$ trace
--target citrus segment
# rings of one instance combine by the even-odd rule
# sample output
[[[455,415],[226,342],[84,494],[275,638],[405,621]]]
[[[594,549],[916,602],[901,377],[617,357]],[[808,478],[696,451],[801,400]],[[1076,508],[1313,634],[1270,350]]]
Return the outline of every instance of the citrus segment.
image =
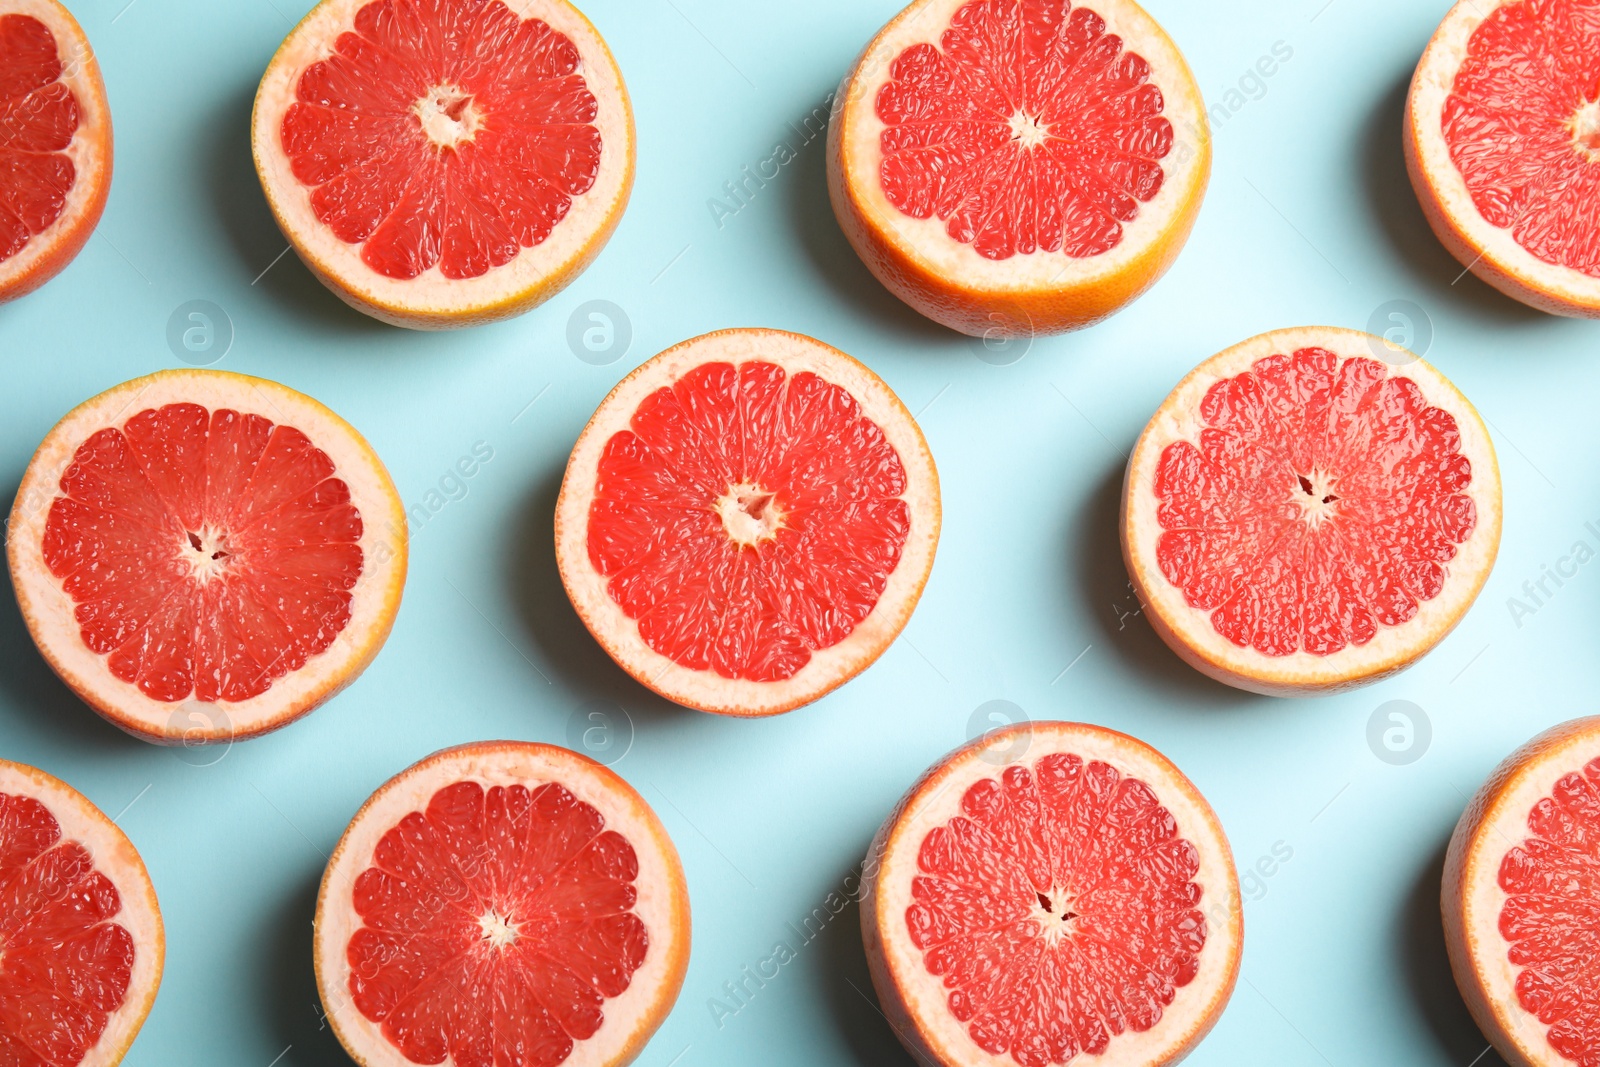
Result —
[[[1154,21],[1131,0],[918,0],[891,22],[866,49],[840,91],[830,134],[830,189],[836,214],[853,246],[883,283],[924,315],[970,334],[1058,332],[1102,319],[1146,290],[1173,261],[1195,219],[1209,170],[1209,139],[1201,96],[1179,52]]]
[[[120,1061],[146,1017],[160,981],[164,952],[161,920],[147,872],[131,844],[103,814],[63,783],[23,765],[0,761],[0,1062],[21,1067],[107,1067]]]
[[[621,1064],[633,1058],[671,1007],[682,981],[688,948],[688,904],[677,856],[656,818],[625,782],[585,758],[550,746],[506,742],[463,746],[427,759],[390,782],[358,814],[328,869],[318,904],[317,940],[319,985],[342,1042],[361,1063],[494,1065]]]
[[[6,0],[0,3],[0,302],[25,294],[48,280],[76,256],[99,219],[108,193],[111,163],[110,120],[99,72],[86,38],[70,14],[54,0]]]
[[[867,868],[879,870],[863,905],[863,925],[873,976],[885,1009],[907,1047],[926,1061],[961,1067],[1008,1063],[1037,1067],[1099,1056],[1117,1065],[1175,1063],[1206,1034],[1232,991],[1241,943],[1238,889],[1230,852],[1213,814],[1188,781],[1152,749],[1113,731],[1075,724],[1039,723],[988,736],[930,769],[880,832]]]
[[[220,740],[273,728],[308,710],[359,672],[389,630],[404,573],[404,530],[392,484],[363,441],[325,408],[282,387],[220,372],[190,370],[138,380],[97,398],[68,416],[42,445],[18,498],[11,549],[13,577],[39,646],[68,682],[116,723],[154,740]],[[186,712],[177,716],[184,736],[168,737],[180,701],[210,706],[214,736],[196,737]],[[144,406],[159,393],[167,401]]]
[[[1124,549],[1136,587],[1158,631],[1190,662],[1228,683],[1272,693],[1290,693],[1358,683],[1401,668],[1441,639],[1470,604],[1493,562],[1499,531],[1499,485],[1492,447],[1476,413],[1435,370],[1406,353],[1393,364],[1373,357],[1386,343],[1351,331],[1308,329],[1264,335],[1230,349],[1197,368],[1159,410],[1137,445],[1128,469],[1123,518]]]
[[[868,665],[903,627],[931,564],[939,523],[936,473],[916,424],[883,383],[851,358],[806,337],[747,329],[708,335],[672,348],[636,370],[603,403],[573,450],[557,513],[558,557],[568,591],[591,630],[626,669],[656,690],[689,706],[735,714],[769,714],[815,699]]]
[[[1596,918],[1600,913],[1600,719],[1590,718],[1562,724],[1536,737],[1499,766],[1467,808],[1451,840],[1445,867],[1442,902],[1447,944],[1456,981],[1478,1024],[1508,1063],[1521,1067],[1600,1064],[1600,1016],[1588,991],[1594,987],[1597,952]]]
[[[1406,152],[1413,182],[1434,229],[1456,257],[1487,282],[1524,302],[1562,315],[1600,316],[1600,241],[1596,237],[1592,206],[1600,192],[1600,113],[1593,56],[1600,45],[1600,6],[1586,0],[1522,0],[1485,3],[1460,2],[1445,18],[1419,65],[1408,102]]]
[[[263,79],[254,117],[257,166],[280,225],[308,263],[339,294],[362,310],[402,325],[436,327],[483,321],[524,311],[560,289],[596,255],[620,217],[633,176],[632,118],[621,77],[597,33],[566,0],[542,0],[513,9],[501,0],[324,0],[288,38]]]

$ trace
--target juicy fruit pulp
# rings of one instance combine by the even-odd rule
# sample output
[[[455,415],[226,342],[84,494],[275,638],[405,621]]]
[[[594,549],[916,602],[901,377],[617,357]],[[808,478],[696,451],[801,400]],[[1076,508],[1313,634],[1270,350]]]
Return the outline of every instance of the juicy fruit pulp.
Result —
[[[1322,348],[1260,358],[1248,372],[1216,382],[1201,401],[1199,440],[1173,442],[1163,451],[1155,479],[1161,528],[1155,555],[1167,580],[1182,590],[1189,606],[1207,612],[1216,631],[1234,644],[1278,657],[1304,650],[1321,657],[1370,642],[1383,626],[1399,626],[1416,615],[1420,602],[1437,596],[1448,579],[1446,567],[1476,525],[1476,506],[1464,492],[1473,479],[1453,414],[1427,404],[1417,384],[1372,359],[1340,357]]]
[[[949,1009],[983,1050],[1029,1067],[1067,1063],[1079,1055],[1099,1055],[1124,1031],[1143,1032],[1155,1025],[1180,988],[1194,980],[1208,931],[1200,904],[1199,855],[1149,786],[1100,761],[1087,762],[1073,754],[1053,754],[969,786],[962,800],[962,815],[929,832],[921,844],[906,924],[929,972],[944,979]]]
[[[180,402],[139,412],[121,427],[98,430],[79,447],[61,479],[44,528],[43,559],[73,601],[82,640],[121,679],[156,700],[240,701],[258,695],[329,647],[351,619],[351,591],[363,571],[362,521],[329,457],[299,430],[256,415]]]
[[[876,100],[876,113],[884,123],[880,180],[887,199],[906,216],[944,219],[948,235],[993,261],[1044,250],[1081,258],[1103,254],[1121,243],[1124,228],[1160,190],[1164,174],[1160,161],[1170,152],[1174,136],[1159,87],[1149,82],[1149,63],[1125,47],[1093,9],[1064,0],[974,0],[957,10],[938,47],[923,42],[901,52]]]
[[[649,933],[634,909],[639,863],[630,841],[606,827],[603,815],[559,784],[484,788],[475,782],[460,781],[437,790],[424,812],[411,812],[380,838],[369,867],[354,881],[354,907],[364,924],[347,944],[352,1002],[409,1060],[427,1065],[449,1060],[458,1067],[551,1067],[568,1059],[577,1042],[592,1037],[603,1023],[605,999],[622,995],[649,952]]]
[[[334,54],[305,68],[281,125],[282,144],[298,180],[309,188],[313,212],[343,242],[362,245],[361,258],[370,268],[389,278],[412,279],[437,265],[446,279],[476,278],[546,240],[598,175],[602,149],[595,98],[585,83],[579,51],[568,38],[537,18],[522,19],[500,0],[377,0],[359,9],[351,28],[337,37]]]
[[[1600,800],[1600,758],[1557,781],[1551,796],[1539,799],[1528,815],[1527,826],[1533,836],[1504,854],[1497,880],[1507,896],[1499,918],[1499,932],[1510,943],[1509,960],[1520,969],[1514,986],[1519,1005],[1549,1027],[1548,1042],[1559,1054],[1585,1067],[1600,1064],[1600,1009],[1592,995],[1596,960],[1600,955]]]
[[[128,994],[136,948],[130,932],[113,921],[122,908],[117,888],[95,866],[89,853],[80,843],[63,840],[58,822],[47,806],[34,798],[0,793],[0,1062],[10,1067],[76,1067],[99,1040],[110,1018]]]
[[[1442,111],[1443,138],[1479,213],[1493,226],[1509,230],[1513,239],[1537,259],[1600,278],[1600,242],[1596,235],[1594,204],[1600,200],[1600,65],[1600,4],[1590,0],[1525,0],[1500,5],[1474,30]]]
[[[80,117],[78,100],[61,79],[63,71],[54,34],[37,19],[25,14],[0,15],[0,263],[12,258],[61,216],[76,178],[75,166],[66,153],[78,128]]]
[[[608,594],[637,625],[648,646],[684,667],[755,681],[790,679],[820,650],[844,640],[878,603],[911,532],[906,471],[895,449],[848,391],[808,371],[789,375],[774,363],[704,363],[648,396],[605,446],[587,526],[590,563],[608,579]]]

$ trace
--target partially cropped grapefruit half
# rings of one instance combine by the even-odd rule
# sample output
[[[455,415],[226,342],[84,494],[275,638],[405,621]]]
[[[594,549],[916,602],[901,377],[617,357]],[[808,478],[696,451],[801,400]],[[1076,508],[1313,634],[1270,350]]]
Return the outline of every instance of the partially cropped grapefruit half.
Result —
[[[1536,737],[1501,763],[1469,804],[1454,833],[1447,852],[1441,900],[1447,948],[1456,982],[1476,1022],[1511,1067],[1589,1067],[1600,1062],[1600,1007],[1593,992],[1600,983],[1600,735],[1600,717],[1566,722]]]
[[[282,726],[315,708],[356,678],[384,644],[398,609],[407,566],[406,516],[383,464],[358,432],[319,402],[277,383],[227,372],[195,369],[162,372],[119,385],[72,410],[44,439],[25,474],[11,514],[7,548],[11,575],[22,615],[41,653],[64,681],[111,723],[149,742],[192,745],[245,739]]]
[[[635,1059],[671,1010],[685,978],[691,934],[686,880],[674,847],[652,809],[622,778],[588,758],[554,746],[518,742],[485,742],[444,750],[391,779],[360,809],[331,858],[319,894],[315,923],[315,963],[319,991],[335,1034],[361,1067],[450,1064],[454,1067],[620,1067]]]
[[[0,759],[0,1062],[10,1067],[112,1067],[122,1061],[151,1010],[162,976],[165,952],[164,929],[154,889],[140,856],[123,832],[85,797],[64,783],[32,767]]]
[[[864,50],[835,98],[828,145],[829,188],[835,214],[852,246],[881,283],[921,314],[961,332],[981,338],[1065,332],[1103,319],[1146,291],[1173,263],[1195,223],[1209,176],[1211,149],[1204,103],[1183,55],[1159,25],[1132,0],[917,0],[892,20]]]
[[[1349,329],[1310,327],[1275,331],[1240,343],[1205,361],[1184,379],[1155,413],[1135,446],[1127,468],[1120,521],[1124,559],[1145,614],[1155,631],[1188,663],[1221,682],[1272,696],[1314,695],[1375,681],[1408,666],[1442,640],[1464,616],[1488,577],[1499,547],[1502,507],[1499,473],[1490,435],[1472,405],[1436,368],[1383,339]]]
[[[1600,50],[1600,6],[1586,0],[1462,0],[1449,11],[1423,55],[1411,84],[1404,125],[1404,152],[1412,181],[1432,229],[1456,258],[1481,279],[1517,300],[1556,315],[1600,318],[1600,221],[1594,211],[1600,196],[1600,86],[1594,57]]]
[[[57,0],[0,0],[0,303],[30,293],[64,269],[84,246],[102,215],[112,176],[112,123],[101,74],[89,42],[73,16]]]
[[[492,321],[528,311],[567,285],[597,256],[622,217],[636,169],[633,116],[621,73],[598,32],[573,5],[557,0],[322,0],[286,38],[261,80],[253,115],[254,159],[267,199],[284,234],[313,273],[348,304],[384,321],[413,328],[440,329]]]
[[[905,627],[932,568],[941,519],[938,479],[931,453],[914,419],[887,385],[862,363],[810,337],[773,330],[741,329],[709,334],[681,343],[643,363],[606,397],[576,443],[565,476],[555,519],[557,561],[565,588],[586,626],[617,663],[647,687],[683,705],[729,716],[761,716],[784,712],[822,697],[872,664]]]
[[[1228,841],[1213,811],[1193,784],[1165,757],[1141,741],[1098,726],[1063,722],[1026,723],[984,736],[936,764],[914,785],[879,831],[864,869],[861,921],[869,967],[884,1013],[903,1044],[921,1063],[949,1067],[1045,1067],[1052,1064],[1158,1067],[1178,1062],[1204,1038],[1221,1015],[1237,981],[1244,934],[1238,880]]]

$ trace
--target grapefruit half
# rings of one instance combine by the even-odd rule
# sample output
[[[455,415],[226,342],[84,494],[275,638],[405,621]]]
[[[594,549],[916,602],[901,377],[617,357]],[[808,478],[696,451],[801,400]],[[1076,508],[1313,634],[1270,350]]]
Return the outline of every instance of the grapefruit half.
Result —
[[[1485,426],[1467,399],[1435,368],[1380,338],[1342,328],[1308,327],[1264,333],[1212,357],[1189,374],[1159,408],[1136,443],[1125,477],[1121,529],[1124,558],[1146,616],[1158,634],[1189,664],[1226,684],[1275,696],[1312,695],[1371,682],[1406,667],[1445,637],[1471,606],[1494,564],[1501,530],[1501,490],[1495,453]]]
[[[110,186],[113,154],[111,118],[98,65],[86,36],[67,9],[55,0],[0,0],[0,303],[27,294],[54,277],[81,251],[102,215]]]
[[[1600,318],[1600,245],[1594,206],[1600,195],[1600,94],[1593,57],[1600,48],[1600,8],[1585,0],[1460,0],[1447,15],[1422,56],[1410,88],[1404,126],[1404,150],[1410,177],[1433,231],[1458,260],[1489,285],[1533,307],[1559,315]]]
[[[164,965],[164,929],[152,883],[137,851],[119,828],[74,788],[34,768],[0,759],[0,1062],[12,1067],[112,1067],[121,1062],[148,1015],[157,994]]]
[[[352,307],[395,325],[426,329],[466,326],[521,314],[563,289],[597,256],[620,220],[631,190],[635,158],[633,118],[622,76],[601,36],[581,13],[564,0],[322,0],[288,36],[264,72],[253,111],[254,159],[269,205],[288,240],[315,275]]]
[[[809,337],[774,330],[742,329],[709,334],[679,344],[642,364],[606,397],[573,448],[554,519],[557,559],[564,585],[583,623],[619,665],[643,684],[673,701],[705,711],[742,717],[778,714],[817,699],[868,667],[906,625],[931,570],[940,528],[940,495],[934,462],[915,420],[885,383],[858,361]]]
[[[1042,721],[1004,728],[959,749],[924,774],[879,831],[865,866],[861,919],[868,963],[884,1012],[903,1044],[920,1062],[950,1067],[1026,1067],[1089,1062],[1115,1067],[1154,1067],[1178,1062],[1201,1041],[1221,1015],[1237,980],[1243,933],[1239,886],[1229,844],[1214,813],[1192,783],[1160,753],[1134,738],[1092,725]]]
[[[404,510],[383,464],[354,429],[318,402],[279,384],[227,372],[197,369],[165,371],[119,385],[72,410],[45,438],[25,473],[10,519],[7,559],[24,620],[46,661],[76,693],[112,723],[142,739],[163,744],[202,744],[251,737],[285,725],[328,699],[359,675],[381,647],[397,613],[406,571],[407,546]]]
[[[554,746],[517,742],[483,742],[438,752],[391,779],[362,806],[333,854],[319,893],[315,923],[315,964],[320,994],[337,1037],[361,1067],[449,1063],[455,1067],[619,1067],[633,1061],[670,1011],[684,980],[690,945],[690,915],[685,879],[676,851],[654,812],[628,784],[598,762]]]
[[[1511,1067],[1587,1067],[1600,1062],[1600,1007],[1595,998],[1600,960],[1600,775],[1600,718],[1592,717],[1564,723],[1536,737],[1501,763],[1469,804],[1452,837],[1446,858],[1441,901],[1447,948],[1457,986],[1483,1033]]]
[[[850,243],[879,281],[922,315],[973,336],[1029,336],[1082,328],[1115,312],[1149,288],[1175,260],[1195,221],[1209,176],[1211,149],[1204,103],[1183,55],[1157,23],[1131,0],[917,0],[891,21],[865,49],[835,98],[828,145],[829,188],[834,211]]]

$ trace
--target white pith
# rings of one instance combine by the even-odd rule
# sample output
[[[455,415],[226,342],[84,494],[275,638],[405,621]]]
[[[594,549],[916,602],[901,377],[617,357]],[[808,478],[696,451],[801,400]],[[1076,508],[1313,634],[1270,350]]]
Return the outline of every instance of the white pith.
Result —
[[[328,1017],[345,1048],[362,1067],[413,1067],[410,1062],[353,1003],[349,991],[351,970],[346,949],[352,936],[363,924],[353,905],[354,880],[371,865],[378,841],[408,813],[424,811],[438,789],[460,781],[474,781],[486,788],[522,785],[531,790],[555,781],[600,812],[608,828],[627,838],[638,857],[637,898],[633,911],[643,922],[650,938],[646,958],[621,996],[603,1001],[604,1023],[591,1038],[577,1042],[562,1067],[618,1067],[632,1060],[670,1011],[682,983],[691,934],[686,885],[676,850],[653,811],[625,781],[596,763],[554,746],[516,742],[486,742],[440,752],[409,768],[380,788],[357,814],[334,852],[319,893],[314,936],[318,989]]]
[[[115,885],[122,907],[112,921],[126,929],[133,938],[136,954],[124,1003],[109,1015],[106,1028],[78,1067],[112,1067],[120,1062],[141,1028],[157,995],[164,966],[165,947],[164,928],[155,892],[141,857],[123,832],[86,798],[64,783],[32,767],[0,759],[0,793],[36,798],[48,808],[60,827],[62,840],[79,842],[89,852],[97,870]]]
[[[1573,1067],[1573,1062],[1559,1054],[1548,1042],[1548,1026],[1521,1006],[1515,990],[1516,976],[1525,968],[1512,964],[1509,955],[1510,943],[1501,935],[1498,923],[1508,896],[1498,883],[1499,868],[1506,853],[1533,836],[1527,822],[1533,805],[1550,796],[1559,778],[1583,771],[1586,764],[1600,755],[1600,718],[1586,722],[1555,727],[1551,734],[1565,731],[1568,725],[1579,727],[1553,743],[1541,744],[1547,734],[1535,739],[1497,768],[1476,799],[1473,807],[1487,800],[1468,838],[1451,844],[1464,847],[1461,870],[1459,929],[1449,932],[1450,910],[1446,909],[1447,933],[1467,950],[1483,1004],[1492,1013],[1493,1031],[1485,1030],[1505,1059],[1516,1067]]]
[[[1156,197],[1140,205],[1136,219],[1122,224],[1122,239],[1115,248],[1097,257],[1075,258],[1060,252],[1038,251],[993,261],[949,236],[942,218],[915,219],[901,212],[885,195],[879,177],[883,156],[880,137],[886,126],[876,114],[877,92],[889,80],[894,62],[905,49],[923,42],[937,46],[952,17],[969,0],[915,0],[873,39],[842,87],[834,106],[834,121],[844,123],[840,146],[842,171],[857,178],[850,187],[869,227],[886,234],[919,265],[956,286],[1001,295],[1056,288],[1073,289],[1116,276],[1180,221],[1184,210],[1206,181],[1207,125],[1201,94],[1179,50],[1157,23],[1132,0],[1095,0],[1085,5],[1106,20],[1106,33],[1121,36],[1126,50],[1140,54],[1150,65],[1149,80],[1163,91],[1163,114],[1174,126],[1173,148],[1160,163],[1165,174]],[[1043,134],[1033,118],[1019,113],[1010,118],[1013,133],[1026,145],[1042,142]]]
[[[434,88],[414,103],[413,109],[429,142],[437,148],[452,148],[462,143],[471,141],[484,123],[483,116],[471,94],[457,85],[442,85]],[[457,112],[458,117],[452,117],[452,111]]]
[[[21,251],[0,263],[0,293],[51,254],[62,239],[87,222],[88,213],[97,209],[95,191],[111,180],[111,117],[98,65],[88,41],[71,14],[55,0],[0,0],[0,15],[18,14],[33,16],[52,32],[63,68],[60,81],[72,91],[78,103],[80,125],[64,154],[72,161],[75,169],[74,183],[61,215],[45,230],[32,236]]]
[[[747,482],[730,486],[725,494],[712,505],[722,521],[724,529],[731,541],[742,546],[754,546],[777,537],[780,530],[786,528],[784,511],[775,494],[769,492],[757,483]]]
[[[252,119],[253,151],[265,192],[286,235],[301,257],[362,301],[404,315],[468,316],[492,310],[547,285],[546,298],[575,277],[594,252],[593,242],[613,225],[631,189],[634,132],[631,110],[621,73],[600,35],[582,13],[564,0],[521,0],[510,6],[522,19],[538,18],[573,42],[581,56],[579,71],[599,105],[594,124],[602,140],[601,164],[592,188],[574,199],[568,212],[543,243],[522,250],[514,259],[473,279],[447,279],[437,263],[413,280],[384,277],[360,260],[362,246],[344,243],[313,213],[310,188],[300,183],[281,144],[281,124],[305,67],[332,54],[336,38],[352,25],[356,13],[373,0],[323,0],[286,38],[259,86]]]
[[[117,725],[147,740],[177,744],[223,742],[273,729],[318,705],[353,679],[389,633],[407,572],[407,529],[403,506],[386,470],[357,431],[315,400],[273,382],[225,372],[195,369],[162,372],[119,385],[69,412],[41,443],[20,486],[9,525],[8,552],[14,586],[22,612],[46,660],[80,696]],[[300,429],[332,460],[362,520],[363,570],[351,592],[351,618],[329,647],[295,672],[277,679],[266,692],[243,701],[210,704],[191,698],[176,702],[157,701],[110,673],[106,656],[93,652],[83,643],[73,601],[43,559],[43,539],[51,505],[58,495],[61,476],[84,440],[105,427],[119,427],[140,411],[180,402],[197,403],[212,411],[227,408]],[[174,543],[175,553],[190,547]]]
[[[1600,278],[1537,258],[1515,241],[1510,230],[1492,225],[1479,213],[1464,180],[1451,157],[1441,126],[1443,107],[1452,90],[1455,76],[1467,54],[1471,35],[1485,19],[1504,6],[1526,0],[1460,0],[1444,18],[1423,55],[1411,85],[1409,119],[1422,170],[1450,221],[1482,252],[1482,259],[1503,273],[1561,300],[1579,305],[1600,306]]]
[[[867,870],[877,872],[862,915],[870,946],[882,954],[872,974],[892,1019],[903,1009],[911,1029],[942,1067],[1017,1067],[1010,1053],[993,1055],[980,1048],[950,1009],[944,980],[928,971],[922,952],[911,941],[905,917],[912,900],[912,882],[919,872],[918,853],[927,834],[960,814],[963,795],[976,781],[998,778],[1009,765],[1033,767],[1047,754],[1069,753],[1110,764],[1124,776],[1142,780],[1175,818],[1179,834],[1195,846],[1201,861],[1193,881],[1203,889],[1199,907],[1206,917],[1207,933],[1194,980],[1180,988],[1155,1025],[1143,1033],[1128,1031],[1113,1037],[1102,1056],[1081,1058],[1104,1067],[1162,1067],[1180,1060],[1216,1021],[1232,993],[1243,944],[1242,908],[1232,854],[1223,830],[1206,801],[1180,771],[1154,749],[1123,734],[1086,724],[1038,722],[984,737],[936,765],[916,784],[880,832],[875,853],[867,858]],[[1003,743],[1013,733],[1027,737],[1021,746]],[[994,752],[1007,751],[1005,762],[995,761]],[[1051,907],[1057,916],[1062,899],[1058,896]]]
[[[686,341],[642,364],[607,396],[577,442],[567,468],[556,516],[556,554],[567,592],[592,633],[625,670],[651,688],[677,702],[697,709],[735,715],[769,715],[815,700],[869,666],[892,643],[909,617],[933,563],[941,518],[938,479],[931,454],[913,418],[886,384],[861,363],[811,338],[778,330],[727,330]],[[626,427],[643,398],[706,362],[725,361],[737,365],[754,359],[780,365],[790,377],[807,370],[851,393],[865,417],[879,425],[904,466],[908,486],[904,494],[913,522],[900,559],[874,609],[840,643],[814,652],[809,662],[792,677],[775,683],[723,678],[712,670],[690,670],[650,648],[607,589],[607,580],[590,562],[587,541],[588,516],[594,499],[599,460],[609,438]]]
[[[1420,601],[1416,616],[1398,627],[1380,626],[1367,645],[1352,645],[1325,657],[1301,649],[1287,656],[1268,656],[1250,647],[1238,647],[1214,629],[1211,613],[1189,606],[1182,589],[1166,580],[1156,556],[1156,544],[1164,529],[1158,520],[1159,500],[1154,490],[1156,471],[1165,448],[1178,440],[1197,442],[1204,423],[1200,416],[1200,402],[1214,382],[1246,372],[1258,359],[1310,347],[1324,347],[1342,358],[1373,358],[1373,347],[1385,342],[1358,331],[1327,327],[1306,327],[1275,331],[1247,340],[1209,359],[1192,371],[1162,404],[1141,435],[1130,458],[1123,504],[1123,540],[1131,577],[1140,600],[1193,656],[1226,674],[1230,684],[1276,694],[1340,687],[1373,680],[1410,663],[1442,640],[1470,607],[1493,566],[1499,543],[1502,507],[1500,477],[1492,442],[1476,410],[1442,374],[1418,357],[1397,366],[1382,363],[1390,376],[1408,378],[1417,384],[1427,402],[1453,414],[1460,432],[1460,450],[1472,466],[1472,482],[1463,492],[1475,501],[1477,525],[1449,563],[1443,589],[1434,599]],[[1318,521],[1337,513],[1338,503],[1323,507],[1318,496],[1315,510]],[[1286,497],[1302,492],[1286,479]]]

